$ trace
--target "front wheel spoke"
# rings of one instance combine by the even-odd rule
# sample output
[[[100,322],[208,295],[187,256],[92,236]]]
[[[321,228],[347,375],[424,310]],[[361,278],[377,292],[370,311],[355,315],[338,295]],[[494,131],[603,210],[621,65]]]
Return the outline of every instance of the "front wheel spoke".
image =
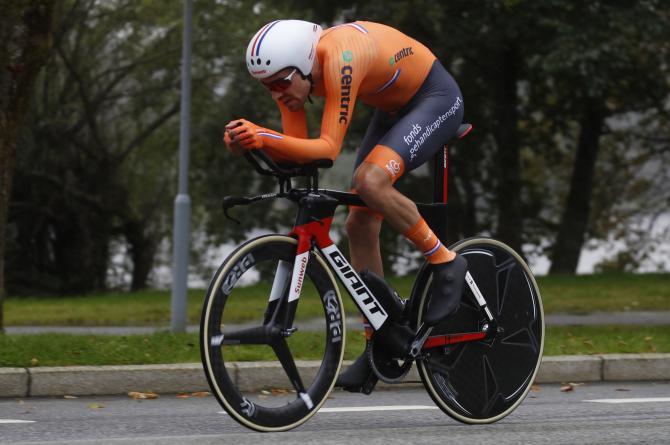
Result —
[[[294,388],[299,394],[303,394],[306,392],[301,378],[293,357],[291,352],[285,339],[282,338],[272,344],[273,349],[279,360],[286,374]]]
[[[250,328],[237,330],[223,333],[218,336],[212,337],[212,346],[216,346],[214,343],[215,341],[223,345],[233,345],[237,344],[256,345],[266,345],[271,343],[274,337],[272,328],[268,328],[267,326],[259,326]]]

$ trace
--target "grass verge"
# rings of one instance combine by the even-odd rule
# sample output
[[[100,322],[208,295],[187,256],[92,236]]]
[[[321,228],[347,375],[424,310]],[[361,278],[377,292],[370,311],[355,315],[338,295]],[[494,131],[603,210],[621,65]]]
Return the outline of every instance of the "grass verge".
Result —
[[[0,367],[68,366],[77,365],[120,365],[200,362],[198,334],[157,333],[152,335],[114,336],[92,336],[57,334],[23,335],[0,335]],[[616,326],[548,327],[545,343],[545,355],[624,353],[646,353],[651,352],[670,353],[670,326],[654,326],[646,327],[618,325]],[[289,340],[296,359],[317,359],[323,344],[323,334],[312,332],[298,332]],[[274,360],[274,353],[267,347],[243,348],[237,347],[230,350],[229,360],[239,361]],[[362,352],[364,343],[361,331],[347,330],[345,359],[353,359]]]
[[[5,322],[6,326],[39,325],[108,326],[141,325],[170,326],[170,292],[155,290],[129,293],[112,293],[82,296],[51,298],[40,297],[8,298],[5,303]],[[539,277],[538,281],[546,313],[587,313],[597,311],[620,311],[635,310],[670,311],[670,274],[602,274],[583,276],[555,276]],[[261,284],[239,289],[238,300],[244,303],[236,306],[233,312],[227,312],[235,319],[241,321],[247,320],[259,314],[265,306],[270,286]],[[305,285],[299,308],[301,317],[316,317],[323,313],[320,301],[314,295],[314,290]],[[190,290],[188,301],[188,323],[198,324],[205,290]],[[388,282],[404,297],[411,293],[412,277],[391,277]],[[356,314],[357,310],[346,293],[342,293],[345,309],[350,314]]]

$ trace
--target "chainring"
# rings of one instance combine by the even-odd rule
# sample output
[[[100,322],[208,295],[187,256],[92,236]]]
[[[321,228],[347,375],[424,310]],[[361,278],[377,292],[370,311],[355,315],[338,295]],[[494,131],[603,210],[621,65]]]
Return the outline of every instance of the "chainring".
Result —
[[[370,366],[379,379],[387,383],[398,383],[402,381],[412,367],[413,359],[402,360],[391,358],[389,354],[385,351],[383,347],[376,344],[374,334],[371,339],[367,340],[366,345],[366,352]]]

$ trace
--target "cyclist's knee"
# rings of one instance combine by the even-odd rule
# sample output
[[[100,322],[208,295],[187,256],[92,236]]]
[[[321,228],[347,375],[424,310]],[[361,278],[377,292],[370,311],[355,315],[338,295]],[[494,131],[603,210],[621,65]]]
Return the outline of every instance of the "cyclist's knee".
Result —
[[[367,202],[368,199],[377,195],[388,187],[392,187],[392,181],[382,168],[374,164],[363,162],[356,170],[354,174],[353,183],[356,190],[363,200]]]

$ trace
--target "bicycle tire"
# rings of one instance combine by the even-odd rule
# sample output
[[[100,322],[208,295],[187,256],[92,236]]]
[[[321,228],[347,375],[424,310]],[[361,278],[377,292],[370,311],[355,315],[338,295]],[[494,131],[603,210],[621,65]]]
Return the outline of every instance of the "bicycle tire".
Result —
[[[420,377],[428,393],[439,408],[455,420],[470,424],[483,424],[496,422],[514,411],[527,395],[537,374],[541,361],[544,342],[544,317],[541,298],[536,282],[528,266],[514,250],[499,241],[486,238],[470,238],[450,247],[468,260],[468,268],[481,291],[502,332],[494,339],[452,345],[429,351],[417,364]],[[435,335],[450,333],[479,331],[485,320],[469,287],[465,287],[460,307],[447,320],[438,324],[430,334]],[[421,296],[415,323],[419,325],[429,295],[431,274],[426,272],[418,290]]]
[[[314,373],[315,367],[298,369],[306,394],[298,394],[282,366],[267,364],[276,371],[270,387],[262,388],[253,384],[253,369],[227,359],[236,347],[238,354],[255,352],[264,346],[241,344],[227,344],[225,338],[240,330],[239,321],[229,318],[233,311],[249,311],[254,309],[254,301],[258,301],[251,324],[255,326],[264,325],[268,320],[267,309],[269,292],[253,297],[244,290],[240,280],[252,271],[258,272],[262,282],[267,281],[266,276],[275,277],[270,273],[281,262],[289,263],[291,269],[296,256],[297,240],[281,235],[267,235],[248,241],[235,250],[222,264],[214,275],[204,301],[200,330],[201,357],[206,376],[213,393],[220,404],[231,417],[246,427],[263,432],[285,431],[299,426],[315,414],[331,392],[340,369],[345,347],[344,309],[336,281],[321,255],[314,250],[307,265],[300,301],[318,296],[323,309],[323,318],[317,327],[325,332],[324,343],[319,351],[320,363]],[[286,341],[289,351],[293,340],[301,333],[300,328],[305,322],[296,317],[293,326],[299,330]],[[283,286],[282,299],[286,299],[290,277],[289,272],[288,283]],[[310,329],[302,338],[316,337]],[[290,356],[298,368],[300,363]],[[298,304],[298,317],[302,305]],[[311,296],[308,291],[311,285]]]

